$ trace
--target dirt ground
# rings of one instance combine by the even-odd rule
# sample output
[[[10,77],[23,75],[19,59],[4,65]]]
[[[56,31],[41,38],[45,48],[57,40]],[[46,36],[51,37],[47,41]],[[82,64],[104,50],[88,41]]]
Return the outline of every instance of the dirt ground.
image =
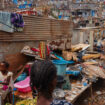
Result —
[[[76,101],[73,105],[105,105],[105,80],[99,79],[96,84],[95,82],[92,87],[92,95],[91,92],[91,88],[87,89]]]

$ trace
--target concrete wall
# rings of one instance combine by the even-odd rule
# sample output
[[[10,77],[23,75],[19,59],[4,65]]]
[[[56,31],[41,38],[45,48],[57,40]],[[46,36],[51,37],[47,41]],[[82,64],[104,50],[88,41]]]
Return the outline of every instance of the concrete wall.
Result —
[[[80,43],[81,37],[81,33],[80,35],[81,30],[73,30],[72,43],[72,44],[76,44]],[[92,30],[86,30],[82,31],[83,33],[83,43],[85,43],[87,39],[89,42],[90,32]],[[98,39],[103,37],[103,34],[105,38],[105,32],[104,34],[102,30],[101,35],[100,37],[99,29],[96,30],[98,31],[94,33],[94,39],[95,37],[98,41]]]
[[[13,54],[21,51],[24,46],[28,45],[34,47],[38,47],[39,43],[39,41],[33,41],[31,42],[0,42],[0,61],[3,61],[4,60],[4,56],[8,54]]]
[[[72,40],[72,44],[76,44],[80,43],[81,37],[81,33],[80,35],[81,30],[73,30]],[[94,38],[98,39],[97,40],[101,38],[105,37],[105,30],[96,29],[95,31],[94,29]],[[90,35],[90,31],[92,30],[85,30],[83,31],[82,29],[83,33],[83,41],[85,44],[86,40],[89,40]],[[101,32],[100,33],[100,31],[101,31]]]
[[[72,40],[72,44],[76,44],[80,43],[81,37],[80,30],[73,30]],[[88,38],[89,34],[89,31],[84,31],[83,34],[83,42],[85,43]]]

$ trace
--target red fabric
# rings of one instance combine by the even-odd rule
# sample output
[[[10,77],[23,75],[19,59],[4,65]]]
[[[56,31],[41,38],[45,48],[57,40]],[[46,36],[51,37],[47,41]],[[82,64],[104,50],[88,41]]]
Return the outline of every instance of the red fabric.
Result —
[[[39,52],[39,50],[35,48],[31,48],[31,50],[35,52]]]
[[[49,56],[50,54],[50,49],[48,45],[47,46],[47,52]]]
[[[8,89],[8,86],[7,85],[3,85],[3,89],[4,91]]]

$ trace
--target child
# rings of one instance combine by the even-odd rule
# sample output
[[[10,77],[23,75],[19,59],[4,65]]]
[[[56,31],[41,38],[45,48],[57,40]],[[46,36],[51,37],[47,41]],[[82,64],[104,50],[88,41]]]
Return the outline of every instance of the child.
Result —
[[[10,72],[8,71],[9,65],[7,62],[4,61],[0,63],[0,84],[3,84],[3,90],[6,90],[8,87],[8,85],[11,85],[12,81],[12,74],[13,76],[12,72]]]

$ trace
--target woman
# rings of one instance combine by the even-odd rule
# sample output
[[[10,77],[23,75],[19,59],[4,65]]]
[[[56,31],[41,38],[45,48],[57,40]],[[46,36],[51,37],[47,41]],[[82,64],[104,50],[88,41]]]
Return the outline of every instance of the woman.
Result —
[[[30,79],[30,83],[32,90],[34,99],[37,93],[38,96],[37,101],[37,102],[32,105],[72,105],[64,100],[54,100],[52,96],[53,90],[55,89],[57,80],[57,73],[56,68],[52,62],[50,61],[36,61],[33,65],[31,69]]]

